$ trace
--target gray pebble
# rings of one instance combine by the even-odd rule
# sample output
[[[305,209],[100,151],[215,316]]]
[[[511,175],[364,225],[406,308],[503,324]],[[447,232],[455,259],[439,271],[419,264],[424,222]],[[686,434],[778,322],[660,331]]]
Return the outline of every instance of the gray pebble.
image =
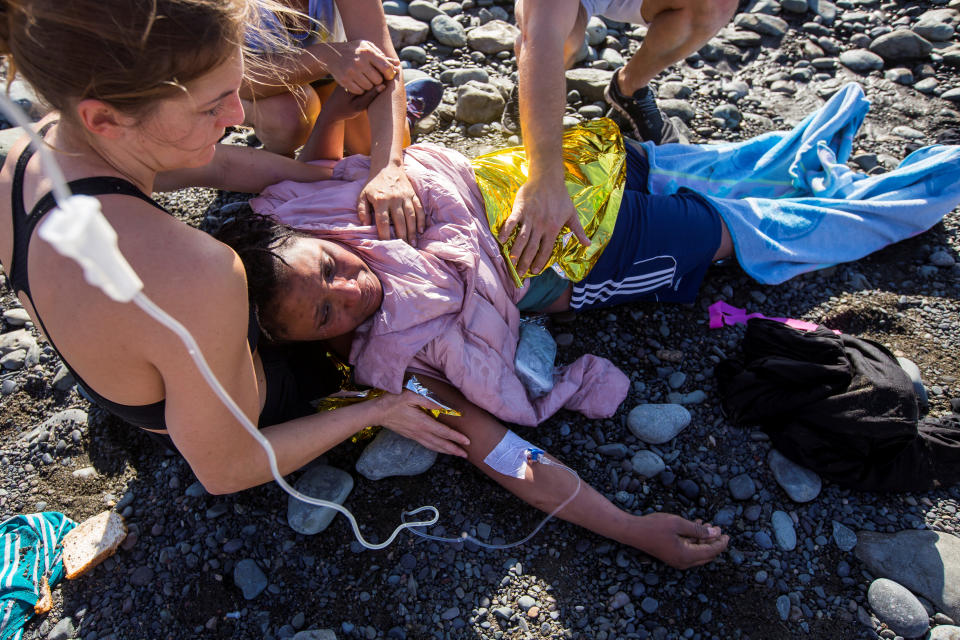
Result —
[[[645,613],[651,614],[657,611],[659,604],[657,600],[651,597],[645,597],[641,603],[641,607]]]
[[[915,638],[924,635],[929,628],[928,614],[920,602],[911,592],[901,585],[884,577],[873,581],[868,589],[867,598],[871,608],[876,616],[898,634],[908,638]]]
[[[296,489],[307,496],[319,498],[342,505],[353,486],[353,479],[348,473],[327,465],[320,464],[309,469],[295,484]],[[321,532],[329,526],[337,512],[331,508],[309,505],[291,496],[288,500],[287,521],[291,528],[304,535],[314,535]]]
[[[731,479],[728,484],[731,494],[735,500],[746,500],[752,497],[756,490],[755,484],[752,478],[748,474],[744,473],[736,476]]]
[[[883,58],[876,54],[866,49],[854,49],[842,52],[839,57],[841,64],[854,71],[864,73],[875,70],[883,69],[884,63]]]
[[[937,250],[930,255],[929,260],[934,266],[946,268],[952,267],[956,264],[956,260],[954,258],[949,252],[942,250]]]
[[[850,551],[857,545],[857,538],[856,533],[841,523],[834,520],[832,524],[833,528],[832,534],[834,542],[841,551]]]
[[[821,479],[816,473],[789,460],[775,449],[771,449],[767,462],[775,479],[793,501],[801,503],[812,501],[819,495],[822,487]]]
[[[791,551],[796,548],[797,538],[792,518],[786,512],[777,510],[772,515],[772,525],[777,543],[780,548],[786,551]]]
[[[636,407],[628,414],[627,423],[630,430],[637,438],[649,444],[662,444],[672,439],[690,423],[691,417],[690,412],[684,407],[674,404],[644,404]]]
[[[293,636],[292,640],[337,640],[337,637],[334,631],[330,629],[320,629],[318,630],[307,630],[298,632]]]
[[[355,466],[356,470],[367,479],[376,480],[394,476],[413,476],[426,472],[434,464],[438,452],[428,449],[414,440],[404,437],[388,429],[382,429],[373,440],[364,449]]]
[[[442,13],[430,19],[430,27],[434,37],[441,43],[455,48],[464,47],[467,43],[467,38],[466,33],[462,25],[448,15]]]
[[[779,595],[776,601],[776,608],[781,621],[785,621],[788,619],[791,607],[791,603],[789,597],[786,595]]]
[[[68,615],[57,622],[47,635],[47,640],[68,640],[75,637],[75,630],[73,621]]]
[[[234,582],[242,591],[245,599],[250,600],[255,598],[266,589],[268,582],[267,578],[256,562],[252,559],[243,559],[236,563],[233,573]]]
[[[633,470],[637,475],[647,478],[655,477],[665,469],[665,464],[661,457],[652,451],[642,450],[633,456],[630,462]]]

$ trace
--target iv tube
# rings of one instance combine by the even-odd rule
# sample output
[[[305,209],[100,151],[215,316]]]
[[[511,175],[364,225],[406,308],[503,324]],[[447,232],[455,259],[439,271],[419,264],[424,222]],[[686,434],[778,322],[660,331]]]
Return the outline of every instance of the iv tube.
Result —
[[[580,489],[580,480],[575,472],[561,464],[544,459],[539,462],[564,468],[578,480],[575,492],[557,507],[524,539],[508,545],[490,545],[465,535],[460,539],[439,538],[413,528],[431,526],[439,520],[439,511],[433,506],[424,506],[402,514],[402,518],[424,512],[432,514],[426,520],[400,523],[383,543],[374,544],[364,538],[352,513],[340,504],[309,496],[298,491],[286,482],[279,470],[273,447],[235,402],[213,373],[193,337],[183,325],[150,300],[142,291],[143,284],[117,248],[116,233],[101,212],[97,198],[72,195],[62,173],[46,143],[32,128],[32,124],[19,106],[12,102],[6,92],[0,91],[0,109],[30,137],[30,143],[39,153],[44,171],[53,183],[52,190],[57,206],[40,225],[37,233],[60,253],[77,261],[83,269],[85,277],[89,283],[100,288],[113,299],[120,302],[132,302],[180,338],[204,379],[231,413],[266,452],[273,477],[285,492],[301,501],[314,506],[332,508],[347,518],[359,543],[370,550],[387,548],[402,530],[407,529],[421,537],[449,542],[459,542],[466,538],[485,548],[504,549],[524,543],[536,534],[548,520],[575,498]]]
[[[4,92],[0,92],[0,107],[31,139],[31,143],[41,156],[44,171],[53,183],[53,193],[58,205],[40,225],[39,235],[53,245],[55,249],[80,263],[89,282],[104,289],[105,294],[118,301],[132,302],[179,337],[205,380],[232,414],[266,452],[274,479],[288,494],[310,505],[331,508],[347,517],[358,541],[367,548],[377,550],[387,547],[404,528],[434,524],[439,518],[438,510],[431,506],[420,507],[410,513],[433,512],[428,520],[400,524],[384,542],[375,545],[364,538],[352,513],[340,504],[308,496],[291,487],[280,473],[272,446],[234,401],[213,374],[193,337],[183,325],[150,300],[142,291],[142,284],[116,247],[116,235],[99,210],[99,200],[85,196],[73,196],[47,145],[33,129],[29,120]],[[96,255],[90,255],[92,246]]]

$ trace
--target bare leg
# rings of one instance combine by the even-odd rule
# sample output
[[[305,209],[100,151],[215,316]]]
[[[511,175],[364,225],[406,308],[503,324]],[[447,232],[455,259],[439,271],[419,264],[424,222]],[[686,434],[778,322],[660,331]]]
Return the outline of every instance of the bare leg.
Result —
[[[736,0],[715,0],[709,3],[698,0],[645,0],[641,12],[649,27],[640,49],[633,55],[627,64],[618,71],[617,81],[623,95],[630,95],[644,87],[663,70],[700,49],[707,42],[729,21],[738,6]]]
[[[734,254],[734,249],[731,235],[727,226],[721,218],[721,243],[712,259],[714,262],[729,257]]]
[[[320,109],[320,100],[313,88],[309,85],[303,85],[299,91],[299,97],[289,92],[249,101],[242,101],[246,118],[245,124],[254,127],[257,135],[263,143],[266,150],[283,155],[290,155],[307,140]]]
[[[587,21],[588,19],[585,9],[578,2],[578,12],[574,28],[572,29],[564,43],[564,54],[565,68],[571,68],[574,63],[575,56],[583,45]],[[515,6],[515,17],[516,23],[522,30],[524,23],[524,5],[523,0],[519,0]],[[517,37],[515,44],[515,53],[519,57],[522,47],[522,34]]]
[[[557,514],[560,518],[622,543],[644,551],[677,568],[686,568],[707,563],[727,548],[728,537],[720,534],[719,528],[691,522],[672,514],[657,513],[646,516],[637,516],[621,510],[590,486],[582,482],[577,497]],[[565,470],[549,465],[529,465],[523,480],[507,476],[494,470],[482,461],[504,436],[507,429],[494,418],[471,403],[450,385],[433,380],[421,380],[445,402],[462,412],[462,417],[440,416],[443,422],[467,435],[471,442],[466,448],[469,460],[487,475],[516,496],[539,509],[550,512],[570,496],[576,487],[576,480]]]

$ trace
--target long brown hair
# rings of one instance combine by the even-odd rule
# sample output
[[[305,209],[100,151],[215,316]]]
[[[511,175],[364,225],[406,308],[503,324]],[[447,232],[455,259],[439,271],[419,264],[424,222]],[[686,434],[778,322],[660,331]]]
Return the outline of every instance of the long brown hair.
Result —
[[[284,36],[276,34],[261,24],[260,6],[277,7],[276,3],[262,0],[0,0],[0,54],[7,55],[9,80],[19,71],[51,107],[68,114],[70,106],[83,99],[95,98],[132,115],[141,115],[157,100],[183,90],[185,85],[222,63],[254,35],[260,43],[269,42],[275,51],[285,48]]]

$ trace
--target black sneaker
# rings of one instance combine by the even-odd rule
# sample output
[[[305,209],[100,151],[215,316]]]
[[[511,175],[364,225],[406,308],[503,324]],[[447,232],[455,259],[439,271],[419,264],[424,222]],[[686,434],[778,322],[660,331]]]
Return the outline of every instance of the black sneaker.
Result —
[[[501,124],[507,132],[522,135],[519,112],[519,103],[518,84],[515,84],[507,101],[501,119]]]
[[[674,143],[680,141],[679,135],[671,120],[662,113],[657,106],[654,94],[648,86],[637,91],[630,97],[624,96],[621,92],[616,79],[616,71],[612,76],[609,84],[604,93],[605,99],[621,118],[621,128],[624,133],[641,141],[652,141],[658,144]]]

